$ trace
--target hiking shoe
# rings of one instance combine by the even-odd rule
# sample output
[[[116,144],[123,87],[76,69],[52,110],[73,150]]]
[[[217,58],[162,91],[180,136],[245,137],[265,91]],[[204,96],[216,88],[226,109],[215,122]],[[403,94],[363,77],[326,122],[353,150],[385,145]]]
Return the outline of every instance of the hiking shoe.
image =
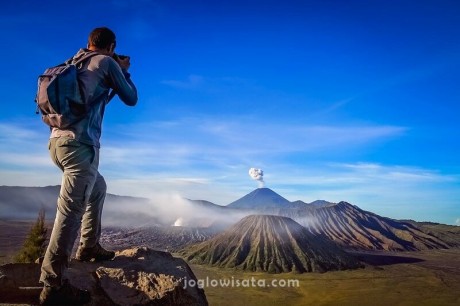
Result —
[[[115,252],[106,250],[98,243],[93,247],[89,248],[83,248],[82,246],[77,250],[76,259],[80,261],[89,261],[93,260],[97,262],[98,261],[110,260],[114,258],[115,256]]]
[[[79,289],[73,286],[66,280],[63,285],[59,288],[53,287],[49,287],[45,286],[41,292],[39,300],[40,305],[80,305],[88,303],[91,299],[90,293],[88,291]]]

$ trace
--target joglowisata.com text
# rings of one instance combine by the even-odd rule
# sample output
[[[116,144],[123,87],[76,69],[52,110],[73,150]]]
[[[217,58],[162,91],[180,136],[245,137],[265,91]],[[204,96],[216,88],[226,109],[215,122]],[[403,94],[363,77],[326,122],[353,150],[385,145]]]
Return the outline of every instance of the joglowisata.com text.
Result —
[[[297,279],[257,279],[253,277],[240,279],[232,277],[230,278],[211,278],[207,277],[203,279],[191,279],[185,278],[182,280],[183,288],[186,289],[189,287],[196,287],[200,288],[213,287],[242,288],[296,288],[300,287],[300,281]]]

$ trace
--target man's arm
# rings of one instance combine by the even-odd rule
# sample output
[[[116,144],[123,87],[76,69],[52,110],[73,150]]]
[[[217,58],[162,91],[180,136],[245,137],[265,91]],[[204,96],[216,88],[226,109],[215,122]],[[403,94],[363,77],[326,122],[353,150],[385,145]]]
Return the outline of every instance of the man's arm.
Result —
[[[127,70],[129,67],[129,58],[127,63],[123,62],[119,64],[111,58],[109,58],[109,65],[108,74],[109,80],[113,89],[124,103],[129,106],[133,106],[136,105],[138,98],[137,94],[137,90],[134,84],[130,79],[130,75]],[[126,66],[126,69],[121,69],[120,65]]]

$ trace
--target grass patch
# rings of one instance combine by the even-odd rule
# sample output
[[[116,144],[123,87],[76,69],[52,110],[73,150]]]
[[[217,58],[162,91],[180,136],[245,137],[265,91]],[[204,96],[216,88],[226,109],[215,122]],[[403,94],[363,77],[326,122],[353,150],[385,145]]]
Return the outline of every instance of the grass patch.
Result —
[[[417,252],[417,257],[426,257],[426,261],[418,263],[404,263],[384,266],[377,268],[369,265],[364,269],[319,273],[306,273],[302,274],[286,273],[279,274],[255,273],[192,264],[190,265],[197,278],[203,280],[217,280],[221,279],[246,280],[254,279],[256,286],[215,286],[203,287],[210,305],[243,305],[247,306],[290,305],[432,305],[460,305],[460,299],[460,268],[459,258],[460,249],[448,252]],[[278,284],[294,279],[298,280],[299,287],[274,287],[270,285],[273,280]],[[257,281],[264,280],[266,285],[271,286],[257,287]],[[451,263],[450,269],[445,269],[446,262]]]

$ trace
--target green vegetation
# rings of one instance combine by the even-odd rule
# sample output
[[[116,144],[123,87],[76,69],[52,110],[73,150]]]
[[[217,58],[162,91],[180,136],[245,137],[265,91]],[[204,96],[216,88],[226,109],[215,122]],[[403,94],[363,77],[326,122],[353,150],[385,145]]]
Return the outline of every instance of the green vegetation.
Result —
[[[35,262],[35,260],[43,256],[46,250],[47,233],[47,229],[45,223],[45,213],[44,209],[40,209],[37,219],[35,223],[32,227],[24,243],[22,248],[14,258],[14,261],[20,263],[26,263]]]

